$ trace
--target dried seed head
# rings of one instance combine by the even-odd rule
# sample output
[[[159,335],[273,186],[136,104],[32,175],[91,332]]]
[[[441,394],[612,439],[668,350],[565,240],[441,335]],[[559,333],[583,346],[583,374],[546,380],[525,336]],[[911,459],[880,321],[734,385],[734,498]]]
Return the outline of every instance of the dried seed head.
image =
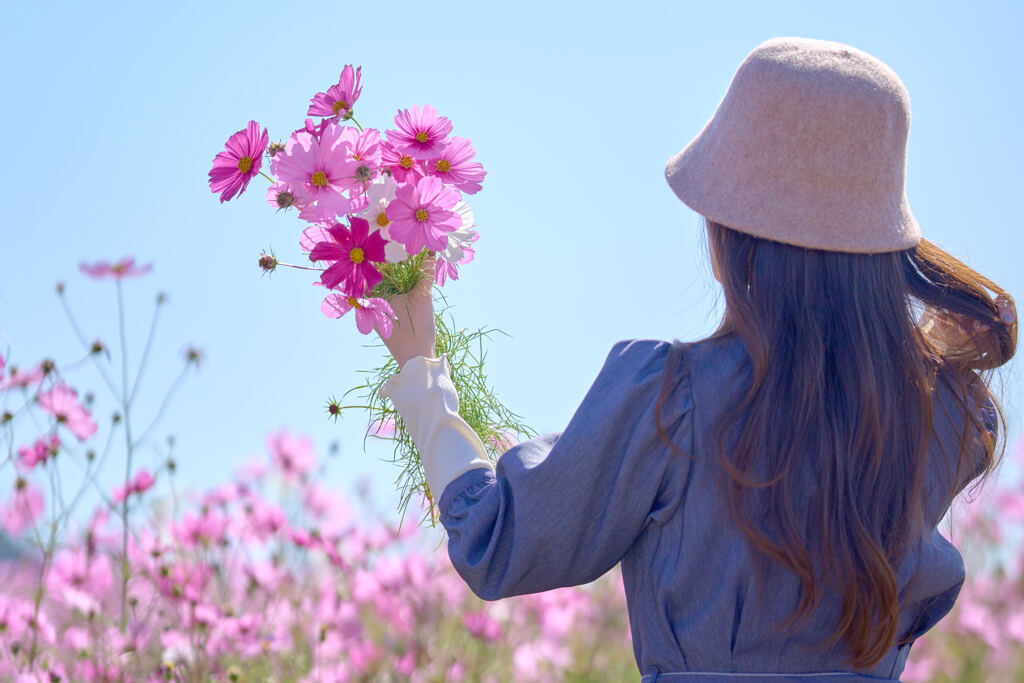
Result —
[[[259,258],[258,263],[259,267],[265,272],[272,272],[276,269],[277,265],[276,257],[271,254],[262,253]]]
[[[294,205],[295,197],[292,192],[286,190],[278,193],[275,199],[277,206],[282,209],[288,208]]]
[[[274,156],[278,153],[285,151],[285,143],[278,141],[269,144],[266,151],[268,156],[272,158]]]

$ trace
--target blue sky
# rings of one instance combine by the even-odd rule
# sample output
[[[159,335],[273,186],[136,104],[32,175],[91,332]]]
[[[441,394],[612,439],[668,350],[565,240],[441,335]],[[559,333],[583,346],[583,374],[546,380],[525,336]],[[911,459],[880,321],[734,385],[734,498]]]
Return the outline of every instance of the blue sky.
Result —
[[[663,164],[703,127],[746,53],[769,37],[794,35],[841,41],[868,51],[892,66],[910,91],[912,111],[906,194],[926,236],[1014,293],[1024,292],[1017,202],[1022,182],[1024,58],[1016,47],[1023,15],[1019,3],[754,3],[409,3],[311,3],[304,13],[277,3],[35,3],[12,4],[0,52],[5,68],[5,96],[0,118],[7,161],[0,172],[8,196],[2,230],[5,261],[0,276],[0,329],[16,363],[29,366],[45,355],[66,363],[82,355],[52,289],[60,279],[87,333],[117,347],[113,286],[81,277],[77,263],[133,255],[155,267],[144,279],[126,282],[130,359],[137,363],[157,292],[168,294],[136,419],[153,414],[189,343],[204,349],[205,362],[181,389],[154,433],[175,435],[181,483],[200,487],[221,482],[243,461],[262,452],[266,433],[283,427],[312,435],[325,458],[330,441],[341,444],[327,477],[348,492],[362,475],[373,479],[382,511],[394,508],[394,466],[380,460],[386,449],[362,450],[363,417],[355,414],[336,424],[325,420],[324,401],[360,382],[358,371],[376,365],[381,350],[367,347],[350,320],[324,319],[309,275],[292,271],[262,278],[255,264],[261,250],[273,248],[282,260],[299,259],[299,221],[264,205],[262,182],[223,206],[205,184],[211,161],[229,135],[255,118],[278,140],[302,123],[309,99],[335,82],[344,64],[362,65],[364,88],[356,112],[362,124],[385,129],[397,109],[428,102],[453,121],[456,134],[471,139],[488,173],[482,192],[470,198],[480,235],[476,259],[446,291],[460,325],[501,327],[511,338],[496,337],[489,353],[489,375],[501,398],[540,432],[563,429],[614,342],[628,338],[697,338],[713,330],[719,312],[717,292],[698,239],[698,217],[677,200],[663,180]],[[114,408],[96,373],[87,367],[71,376],[78,386],[97,390],[97,415],[104,423]],[[1010,375],[1006,404],[1013,432],[1020,433],[1020,393]],[[147,450],[139,462],[153,466],[159,456]]]

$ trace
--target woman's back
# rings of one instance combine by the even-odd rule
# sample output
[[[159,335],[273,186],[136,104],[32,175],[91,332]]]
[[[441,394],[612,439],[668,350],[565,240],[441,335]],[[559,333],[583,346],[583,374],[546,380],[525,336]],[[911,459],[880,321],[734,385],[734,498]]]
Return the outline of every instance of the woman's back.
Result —
[[[548,435],[523,443],[502,456],[496,472],[475,468],[451,482],[440,501],[441,519],[449,534],[449,553],[459,573],[481,597],[492,599],[589,581],[621,560],[637,664],[642,674],[666,672],[847,672],[848,649],[841,640],[832,649],[820,650],[822,639],[837,628],[842,606],[838,594],[825,586],[821,603],[810,617],[787,630],[777,626],[799,605],[801,586],[797,576],[782,566],[768,572],[764,608],[759,610],[754,568],[757,558],[733,521],[720,485],[724,478],[713,448],[714,423],[745,388],[743,374],[749,363],[743,343],[735,334],[686,345],[649,341],[618,343],[564,434]],[[959,438],[940,408],[936,417],[937,437],[929,474],[928,535],[916,543],[896,573],[902,605],[899,634],[921,635],[951,609],[965,577],[961,554],[934,529],[946,510],[941,492],[946,475],[939,440]],[[895,648],[873,667],[858,673],[883,679],[898,677],[910,647]],[[807,488],[798,499],[810,532],[816,523],[811,504],[816,489],[812,458],[805,476]],[[694,456],[686,458],[656,438],[656,419],[666,430],[673,446]],[[665,366],[676,367],[676,376],[667,378],[673,390],[659,402]],[[629,387],[614,393],[606,391],[610,386]]]

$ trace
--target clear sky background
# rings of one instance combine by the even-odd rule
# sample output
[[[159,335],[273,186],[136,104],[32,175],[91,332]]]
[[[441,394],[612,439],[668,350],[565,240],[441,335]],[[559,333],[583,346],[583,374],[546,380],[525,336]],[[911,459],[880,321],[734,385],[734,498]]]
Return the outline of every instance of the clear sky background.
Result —
[[[377,366],[381,349],[366,348],[351,319],[326,320],[310,274],[291,270],[262,278],[255,261],[263,248],[297,262],[301,220],[266,206],[262,178],[240,197],[222,206],[207,187],[207,172],[227,137],[254,118],[279,140],[301,125],[311,96],[335,83],[344,64],[362,65],[363,93],[354,111],[362,124],[386,130],[397,109],[428,102],[454,123],[454,133],[471,139],[488,173],[482,193],[469,197],[480,233],[476,259],[446,291],[461,326],[500,326],[511,338],[495,337],[486,367],[501,398],[539,432],[562,430],[615,342],[627,338],[696,339],[714,329],[721,306],[698,236],[699,217],[677,200],[663,179],[664,163],[704,127],[748,51],[767,38],[794,35],[847,42],[884,60],[902,77],[913,103],[906,192],[924,235],[1019,296],[1024,292],[1020,206],[1023,149],[1024,57],[1017,46],[1024,15],[1018,2],[607,2],[565,3],[524,1],[512,3],[70,3],[8,3],[0,52],[4,83],[0,122],[4,149],[0,329],[13,362],[27,367],[45,356],[67,364],[83,355],[52,289],[60,279],[88,337],[100,337],[117,350],[115,288],[80,275],[78,263],[130,255],[155,266],[146,278],[126,281],[130,361],[138,361],[157,292],[169,295],[135,415],[139,430],[179,371],[182,349],[193,343],[205,352],[204,364],[184,383],[153,434],[175,434],[180,482],[198,488],[220,483],[245,460],[263,453],[266,434],[283,427],[312,436],[324,457],[332,440],[341,446],[326,476],[347,493],[369,476],[385,512],[397,505],[387,448],[362,449],[365,418],[355,412],[336,424],[326,420],[325,400],[361,382],[358,370]],[[96,389],[96,414],[105,429],[114,404],[88,365],[70,375],[78,387]],[[1020,434],[1020,383],[1010,373],[1005,403],[1012,433]],[[138,463],[153,467],[161,456],[146,448]],[[3,489],[13,475],[9,468],[0,473]]]

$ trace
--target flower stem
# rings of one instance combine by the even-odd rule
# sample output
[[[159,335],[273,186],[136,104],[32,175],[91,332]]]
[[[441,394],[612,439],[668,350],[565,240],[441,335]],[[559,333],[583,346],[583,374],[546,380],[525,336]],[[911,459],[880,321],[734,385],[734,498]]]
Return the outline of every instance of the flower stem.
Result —
[[[276,183],[277,181],[273,178],[268,175],[261,170],[258,172],[272,184]]]
[[[327,269],[324,268],[310,267],[296,265],[278,261],[275,263],[279,266],[283,266],[298,269],[300,269],[321,272]]]
[[[122,357],[122,410],[126,442],[126,462],[124,486],[126,493],[130,484],[133,449],[130,420],[130,406],[131,402],[129,392],[126,331],[123,295],[121,282],[119,278],[116,282],[119,319],[119,327]],[[121,597],[121,627],[122,633],[127,623],[127,593],[128,571],[127,545],[128,535],[128,501],[130,496],[126,495],[122,505],[122,553],[121,562],[122,574]]]
[[[350,120],[357,126],[361,133],[363,130],[363,128],[355,118],[350,116]]]

